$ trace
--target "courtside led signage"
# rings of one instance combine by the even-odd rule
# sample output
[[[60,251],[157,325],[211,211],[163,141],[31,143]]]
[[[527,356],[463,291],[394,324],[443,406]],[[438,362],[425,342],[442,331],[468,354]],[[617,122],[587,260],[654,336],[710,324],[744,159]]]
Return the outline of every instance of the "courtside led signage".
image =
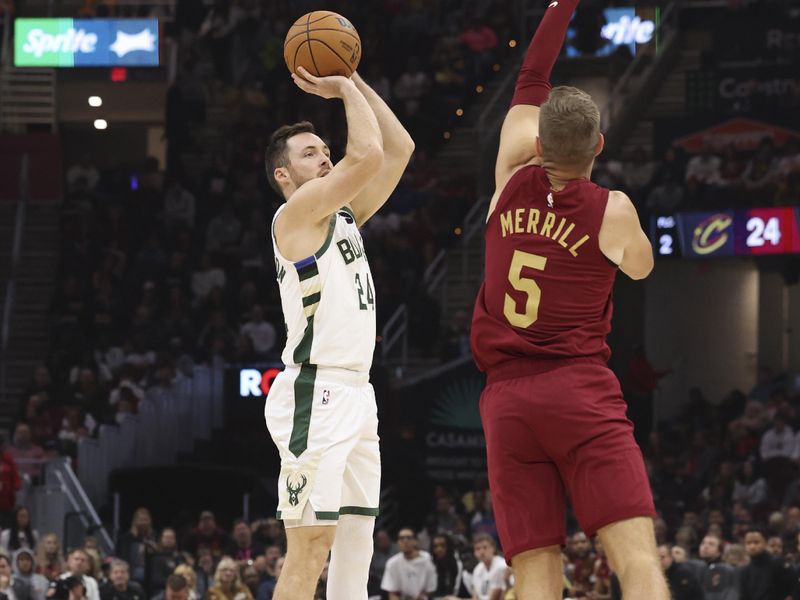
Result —
[[[154,66],[159,66],[158,46],[158,19],[85,19],[53,18],[31,19],[21,18],[15,20],[14,65],[20,67],[38,66],[45,67]]]

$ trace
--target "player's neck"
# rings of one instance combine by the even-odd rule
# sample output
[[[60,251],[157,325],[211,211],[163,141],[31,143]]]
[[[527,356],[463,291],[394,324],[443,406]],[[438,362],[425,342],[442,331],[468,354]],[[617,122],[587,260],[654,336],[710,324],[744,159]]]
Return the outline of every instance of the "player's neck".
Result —
[[[550,182],[553,191],[561,191],[570,181],[584,179],[588,180],[591,176],[592,164],[579,168],[569,167],[545,161],[543,167]]]

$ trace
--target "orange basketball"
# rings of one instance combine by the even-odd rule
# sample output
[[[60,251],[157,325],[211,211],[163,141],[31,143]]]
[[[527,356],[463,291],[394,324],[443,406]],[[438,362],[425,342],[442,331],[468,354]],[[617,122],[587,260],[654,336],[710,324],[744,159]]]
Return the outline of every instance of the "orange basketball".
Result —
[[[331,11],[320,10],[311,12],[299,18],[290,28],[284,41],[284,57],[289,70],[296,73],[299,66],[303,67],[314,76],[340,75],[350,77],[357,67],[361,57],[361,44],[359,35],[349,20]]]

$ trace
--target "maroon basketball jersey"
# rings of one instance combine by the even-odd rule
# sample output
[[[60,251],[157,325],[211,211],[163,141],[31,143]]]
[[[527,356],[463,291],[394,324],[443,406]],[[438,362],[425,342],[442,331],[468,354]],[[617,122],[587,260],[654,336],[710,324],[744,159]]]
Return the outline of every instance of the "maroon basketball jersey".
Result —
[[[485,237],[485,278],[476,300],[471,331],[471,347],[478,368],[490,374],[514,363],[541,362],[540,368],[546,368],[546,360],[588,357],[606,362],[611,354],[606,341],[612,314],[611,292],[617,269],[600,251],[598,239],[610,191],[587,180],[572,180],[562,191],[552,191],[544,168],[529,165],[517,171],[507,183],[486,226]]]

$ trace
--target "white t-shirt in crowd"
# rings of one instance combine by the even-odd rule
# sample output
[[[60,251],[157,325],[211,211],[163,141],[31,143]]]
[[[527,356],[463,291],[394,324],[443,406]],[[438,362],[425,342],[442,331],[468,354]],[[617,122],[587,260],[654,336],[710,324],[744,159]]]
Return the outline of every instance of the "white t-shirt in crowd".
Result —
[[[399,553],[391,557],[386,564],[381,586],[384,591],[400,594],[401,596],[415,598],[424,592],[429,594],[436,590],[437,584],[437,573],[430,555],[424,551],[420,551],[418,557],[408,561],[403,554]]]
[[[259,354],[264,354],[270,351],[274,348],[277,336],[274,326],[271,323],[264,321],[257,323],[251,321],[244,324],[240,329],[240,333],[249,337],[252,342],[254,350]]]
[[[495,556],[492,560],[490,567],[487,569],[486,564],[480,561],[473,571],[472,578],[472,582],[475,596],[480,600],[488,600],[492,591],[496,589],[506,590],[505,576],[506,566],[506,562],[501,556]]]

